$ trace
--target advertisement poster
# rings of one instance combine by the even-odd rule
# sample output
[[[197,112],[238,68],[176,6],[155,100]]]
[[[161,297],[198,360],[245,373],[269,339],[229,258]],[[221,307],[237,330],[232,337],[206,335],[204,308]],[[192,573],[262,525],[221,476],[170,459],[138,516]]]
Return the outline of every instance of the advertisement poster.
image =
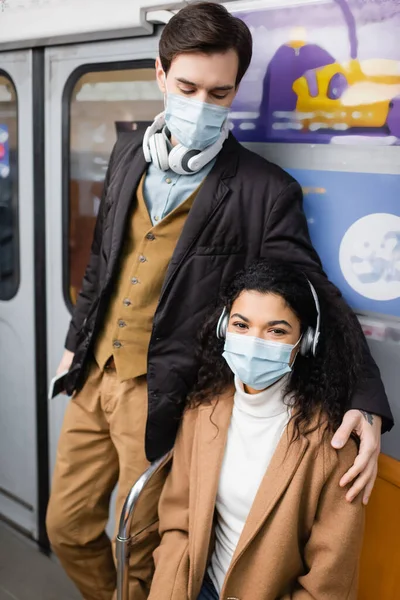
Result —
[[[299,181],[303,188],[304,198],[304,206],[313,243],[318,252],[329,278],[336,284],[355,311],[371,312],[400,318],[400,204],[399,199],[400,175],[390,175],[325,171],[315,171],[291,169],[290,173]]]
[[[250,69],[243,80],[232,109],[231,119],[235,136],[242,142],[295,142],[345,144],[373,144],[400,145],[400,6],[398,0],[305,0],[294,3],[283,0],[278,6],[234,13],[247,23],[251,30],[254,42],[254,52]]]

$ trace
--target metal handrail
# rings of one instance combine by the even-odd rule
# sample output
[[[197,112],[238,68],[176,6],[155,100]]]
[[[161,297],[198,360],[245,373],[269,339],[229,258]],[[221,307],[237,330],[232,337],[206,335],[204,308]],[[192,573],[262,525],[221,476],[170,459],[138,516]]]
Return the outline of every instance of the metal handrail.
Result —
[[[129,600],[129,563],[131,535],[131,528],[135,508],[142,492],[152,477],[164,466],[171,456],[171,451],[160,458],[154,461],[135,483],[132,487],[124,503],[120,519],[118,532],[116,540],[117,578],[117,600]]]

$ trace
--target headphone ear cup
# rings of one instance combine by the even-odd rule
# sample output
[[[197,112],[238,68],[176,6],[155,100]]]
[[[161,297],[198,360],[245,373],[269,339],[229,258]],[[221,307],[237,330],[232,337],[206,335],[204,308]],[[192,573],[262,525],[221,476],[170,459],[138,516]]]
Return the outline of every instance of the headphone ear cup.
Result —
[[[216,332],[217,337],[220,339],[225,339],[227,331],[229,319],[229,315],[226,309],[227,308],[224,308],[218,321]]]
[[[166,142],[163,133],[156,133],[153,137],[156,152],[158,161],[159,167],[162,171],[168,170],[169,166],[169,161],[168,150]]]
[[[155,135],[153,135],[149,138],[148,145],[149,151],[151,158],[151,160],[156,168],[161,169],[159,162],[158,154],[156,145],[155,140]]]
[[[195,171],[189,168],[188,163],[190,159],[199,154],[199,150],[189,150],[184,146],[180,144],[172,148],[169,154],[168,158],[169,166],[172,170],[178,174],[183,175],[191,174]]]
[[[314,334],[313,340],[312,353],[314,357],[316,355],[317,347],[320,335],[320,332]]]
[[[149,146],[151,135],[152,137],[152,131],[153,127],[149,126],[146,130],[144,135],[143,142],[143,147],[142,145],[144,155],[146,162],[151,162],[152,158],[151,159],[151,154]]]
[[[313,350],[315,333],[313,328],[309,327],[304,334],[302,340],[300,344],[300,354],[305,357],[309,355],[312,350],[312,354],[314,354]]]
[[[221,324],[221,333],[224,340],[226,337],[228,326],[229,319],[229,315],[230,314],[226,313],[223,320]]]
[[[154,121],[146,130],[143,139],[143,144],[142,146],[144,155],[146,162],[151,162],[155,160],[157,163],[157,156],[153,160],[155,145],[151,144],[154,134],[161,130],[165,123],[165,118],[164,111],[155,117]]]

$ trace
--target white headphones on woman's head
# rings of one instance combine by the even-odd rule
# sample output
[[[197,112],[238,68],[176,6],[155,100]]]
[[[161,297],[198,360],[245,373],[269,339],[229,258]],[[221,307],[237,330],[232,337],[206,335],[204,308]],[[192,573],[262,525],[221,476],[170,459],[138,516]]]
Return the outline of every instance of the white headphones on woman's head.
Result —
[[[307,357],[310,353],[312,356],[316,356],[317,347],[320,335],[320,325],[321,315],[320,306],[317,293],[314,287],[311,283],[307,277],[307,281],[309,285],[314,301],[317,315],[317,319],[315,328],[309,326],[303,335],[300,346],[300,354]]]
[[[317,319],[315,328],[311,327],[311,326],[307,328],[302,337],[299,351],[302,356],[306,356],[310,355],[315,356],[320,335],[320,317],[321,319],[320,307],[318,297],[315,289],[307,277],[308,283],[313,297],[317,314]],[[216,330],[216,334],[219,339],[225,339],[229,322],[229,313],[225,306],[218,321]]]
[[[202,151],[187,148],[180,144],[174,147],[169,152],[167,135],[165,131],[165,120],[164,111],[156,116],[152,125],[147,128],[143,140],[143,150],[146,162],[152,162],[158,168],[163,171],[170,169],[180,175],[197,173],[199,171],[214,158],[220,151],[229,134],[229,125],[227,119],[223,124],[220,135],[217,141]]]

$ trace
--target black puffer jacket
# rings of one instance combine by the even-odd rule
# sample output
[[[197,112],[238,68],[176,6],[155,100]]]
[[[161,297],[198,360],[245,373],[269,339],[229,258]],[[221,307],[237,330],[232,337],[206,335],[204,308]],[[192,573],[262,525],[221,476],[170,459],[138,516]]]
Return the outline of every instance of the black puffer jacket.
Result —
[[[146,452],[150,461],[172,448],[187,393],[196,378],[197,367],[194,355],[195,338],[210,304],[216,300],[220,289],[240,269],[258,257],[277,258],[290,261],[306,270],[316,287],[324,287],[340,302],[344,302],[338,291],[326,278],[317,255],[312,246],[302,205],[302,193],[299,184],[281,169],[242,147],[231,134],[225,143],[215,165],[205,181],[190,212],[170,263],[155,316],[148,356],[148,381],[149,407],[146,438]],[[69,393],[83,385],[94,339],[101,328],[118,270],[127,220],[139,181],[146,167],[142,149],[142,134],[122,134],[112,153],[93,241],[91,255],[66,341],[66,347],[75,353],[68,380]],[[368,359],[368,381],[354,398],[353,406],[384,416],[384,427],[391,428],[392,418],[378,369],[366,348]]]

